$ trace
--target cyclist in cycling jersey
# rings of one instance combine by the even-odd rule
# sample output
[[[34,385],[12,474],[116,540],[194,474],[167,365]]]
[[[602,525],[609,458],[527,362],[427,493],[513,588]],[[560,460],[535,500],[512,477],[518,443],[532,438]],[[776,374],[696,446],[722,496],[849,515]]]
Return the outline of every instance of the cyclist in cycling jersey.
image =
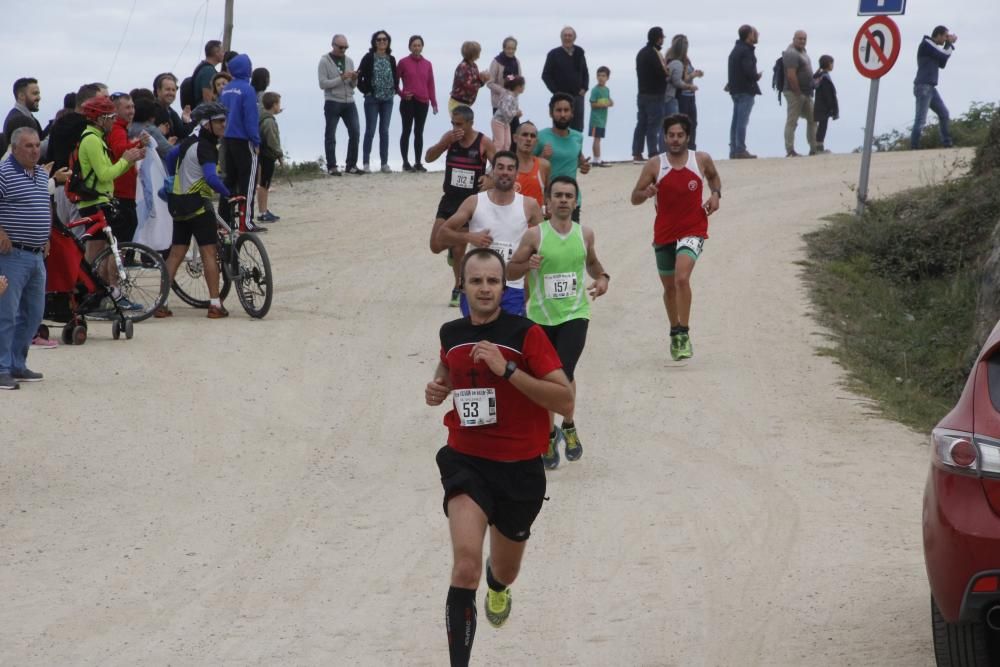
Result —
[[[192,119],[200,128],[198,134],[189,136],[171,150],[167,157],[166,168],[169,175],[173,177],[172,191],[168,196],[174,223],[172,245],[166,264],[171,281],[183,261],[193,237],[199,245],[210,301],[207,317],[211,319],[225,318],[229,314],[222,304],[219,289],[220,280],[218,259],[217,222],[212,200],[215,192],[228,199],[230,192],[218,175],[219,140],[225,132],[227,109],[216,101],[199,105],[192,113]],[[157,310],[155,317],[169,317],[173,312],[165,304]]]

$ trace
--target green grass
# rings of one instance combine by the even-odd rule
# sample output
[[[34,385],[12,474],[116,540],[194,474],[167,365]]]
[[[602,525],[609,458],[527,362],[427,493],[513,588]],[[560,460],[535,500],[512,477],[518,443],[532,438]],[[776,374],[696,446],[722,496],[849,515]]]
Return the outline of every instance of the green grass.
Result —
[[[289,181],[294,182],[322,178],[326,176],[324,159],[320,156],[316,161],[294,162],[286,160],[285,165],[276,165],[274,177],[274,182],[278,184]]]
[[[909,191],[871,204],[861,219],[846,214],[830,217],[828,226],[806,236],[808,252],[804,273],[819,320],[829,331],[831,344],[820,352],[834,357],[847,371],[849,387],[874,399],[884,415],[922,431],[928,430],[955,404],[979,345],[974,339],[975,313],[983,260],[991,248],[991,236],[1000,216],[1000,171],[991,171]]]

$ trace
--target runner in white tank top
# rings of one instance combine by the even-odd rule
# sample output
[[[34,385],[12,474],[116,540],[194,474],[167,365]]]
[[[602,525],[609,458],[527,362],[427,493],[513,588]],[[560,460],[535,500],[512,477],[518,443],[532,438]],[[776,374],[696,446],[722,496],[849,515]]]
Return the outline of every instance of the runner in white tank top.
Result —
[[[492,174],[493,188],[466,199],[455,214],[447,220],[438,232],[440,243],[452,246],[467,243],[475,247],[488,247],[497,251],[506,262],[511,258],[526,230],[542,221],[541,209],[535,200],[523,196],[513,191],[518,169],[517,158],[512,152],[503,151],[496,154]],[[513,314],[524,315],[524,279],[508,282],[501,303],[503,310]],[[468,314],[468,308],[463,296],[460,304],[463,314]]]

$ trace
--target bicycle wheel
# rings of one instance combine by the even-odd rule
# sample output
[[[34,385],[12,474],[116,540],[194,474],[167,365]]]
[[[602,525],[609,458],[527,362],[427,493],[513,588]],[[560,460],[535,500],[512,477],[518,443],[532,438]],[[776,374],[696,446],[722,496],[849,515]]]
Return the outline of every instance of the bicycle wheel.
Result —
[[[235,280],[235,288],[241,304],[247,313],[254,318],[263,318],[269,310],[273,294],[273,281],[269,259],[262,241],[254,233],[241,234],[236,243],[235,249],[238,268],[238,273]]]
[[[125,276],[119,276],[110,245],[101,251],[92,263],[96,273],[120,289],[123,297],[136,306],[135,310],[123,310],[124,316],[135,322],[142,321],[152,316],[156,309],[164,304],[170,287],[170,282],[165,263],[159,253],[142,244],[131,242],[118,243],[119,252],[122,258],[129,257],[129,261],[125,265]]]
[[[199,247],[194,245],[189,253],[178,268],[172,284],[172,291],[184,302],[195,308],[208,308],[210,297],[204,277],[204,266]],[[220,295],[223,299],[228,293],[230,286],[230,278],[223,269],[221,255],[217,252],[217,262],[220,278]]]

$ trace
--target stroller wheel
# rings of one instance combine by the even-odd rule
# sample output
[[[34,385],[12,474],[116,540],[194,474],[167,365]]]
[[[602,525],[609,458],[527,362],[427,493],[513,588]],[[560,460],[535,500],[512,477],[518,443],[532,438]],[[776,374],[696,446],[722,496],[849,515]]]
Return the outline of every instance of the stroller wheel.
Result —
[[[127,340],[132,340],[134,333],[133,321],[130,319],[126,319],[124,328],[125,336]]]
[[[118,320],[114,320],[112,323],[112,336],[114,340],[119,340],[121,333],[121,328]]]
[[[61,340],[63,344],[68,345],[73,345],[73,327],[72,323],[65,325],[62,329],[61,336]]]
[[[81,345],[85,343],[87,339],[87,329],[85,325],[78,325],[73,328],[72,335],[72,344],[77,345]]]

